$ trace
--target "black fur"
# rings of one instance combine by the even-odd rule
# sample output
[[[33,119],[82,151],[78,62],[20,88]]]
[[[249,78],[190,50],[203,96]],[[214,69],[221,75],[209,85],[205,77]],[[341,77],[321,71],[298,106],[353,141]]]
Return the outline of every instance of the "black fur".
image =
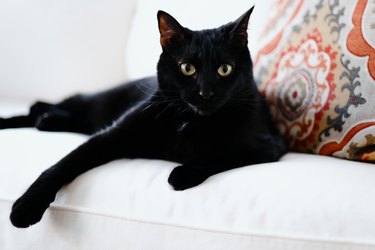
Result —
[[[17,227],[27,227],[39,221],[61,187],[72,181],[79,175],[88,170],[119,158],[139,158],[160,159],[178,162],[182,164],[171,172],[168,181],[175,190],[182,190],[198,185],[214,174],[235,168],[253,164],[276,161],[286,152],[286,145],[272,124],[270,115],[266,105],[258,91],[252,76],[252,64],[247,46],[247,25],[252,8],[236,21],[215,29],[199,31],[192,31],[181,26],[173,17],[162,11],[157,12],[163,50],[158,65],[158,76],[135,81],[105,92],[92,95],[76,95],[57,104],[50,104],[39,102],[32,106],[29,115],[0,120],[0,128],[33,127],[46,131],[68,131],[88,134],[92,134],[91,138],[43,173],[14,204],[10,217],[12,223]],[[232,73],[224,77],[218,73],[218,68],[225,63],[232,66]],[[194,65],[196,70],[191,76],[184,75],[181,69],[183,63]]]

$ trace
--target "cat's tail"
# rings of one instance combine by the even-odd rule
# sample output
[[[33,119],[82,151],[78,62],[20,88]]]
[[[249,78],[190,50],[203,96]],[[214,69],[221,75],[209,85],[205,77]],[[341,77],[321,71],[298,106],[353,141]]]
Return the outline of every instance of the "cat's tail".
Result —
[[[35,127],[36,122],[39,116],[50,110],[53,106],[52,104],[41,102],[37,102],[31,106],[29,110],[29,114],[25,115],[16,116],[7,118],[0,118],[0,129],[17,128]]]
[[[0,118],[0,129],[16,128],[33,127],[34,127],[34,119],[33,119],[29,116],[14,116],[16,117],[4,118]]]

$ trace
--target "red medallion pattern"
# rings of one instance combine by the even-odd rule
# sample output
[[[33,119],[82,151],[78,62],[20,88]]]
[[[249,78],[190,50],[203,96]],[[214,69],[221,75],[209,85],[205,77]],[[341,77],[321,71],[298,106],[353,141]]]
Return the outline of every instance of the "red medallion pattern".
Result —
[[[288,137],[292,147],[301,143],[305,140],[310,140],[316,129],[314,125],[316,120],[322,119],[320,114],[334,96],[329,96],[335,87],[333,81],[332,71],[335,67],[334,61],[336,53],[332,51],[330,47],[322,48],[322,36],[319,31],[315,29],[306,39],[301,41],[297,47],[289,47],[287,51],[281,53],[280,59],[277,65],[277,69],[272,78],[265,86],[265,93],[269,102],[277,124],[282,132]]]

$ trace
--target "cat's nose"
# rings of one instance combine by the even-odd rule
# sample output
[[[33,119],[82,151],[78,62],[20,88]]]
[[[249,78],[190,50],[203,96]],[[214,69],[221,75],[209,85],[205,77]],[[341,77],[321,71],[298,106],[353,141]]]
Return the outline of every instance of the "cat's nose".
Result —
[[[209,99],[213,96],[213,92],[210,90],[200,90],[199,94],[204,100],[208,100]]]

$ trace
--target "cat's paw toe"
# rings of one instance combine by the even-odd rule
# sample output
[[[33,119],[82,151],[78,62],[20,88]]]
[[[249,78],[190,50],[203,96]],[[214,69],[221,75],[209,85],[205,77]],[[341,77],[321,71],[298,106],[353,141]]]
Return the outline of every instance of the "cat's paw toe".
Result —
[[[21,228],[25,228],[30,226],[40,221],[45,211],[49,206],[50,205],[43,202],[39,203],[38,201],[34,201],[34,200],[28,197],[22,197],[20,198],[13,204],[12,209],[10,216],[11,223],[16,227]]]
[[[38,117],[35,123],[35,127],[40,130],[45,130],[49,129],[52,125],[51,123],[53,123],[53,116],[51,120],[51,114],[49,113],[45,113]]]
[[[171,173],[168,179],[169,184],[173,187],[173,189],[177,191],[181,191],[198,185],[208,178],[209,177],[205,175],[200,171],[196,169],[190,168],[186,166],[179,166],[175,168],[174,168]]]

